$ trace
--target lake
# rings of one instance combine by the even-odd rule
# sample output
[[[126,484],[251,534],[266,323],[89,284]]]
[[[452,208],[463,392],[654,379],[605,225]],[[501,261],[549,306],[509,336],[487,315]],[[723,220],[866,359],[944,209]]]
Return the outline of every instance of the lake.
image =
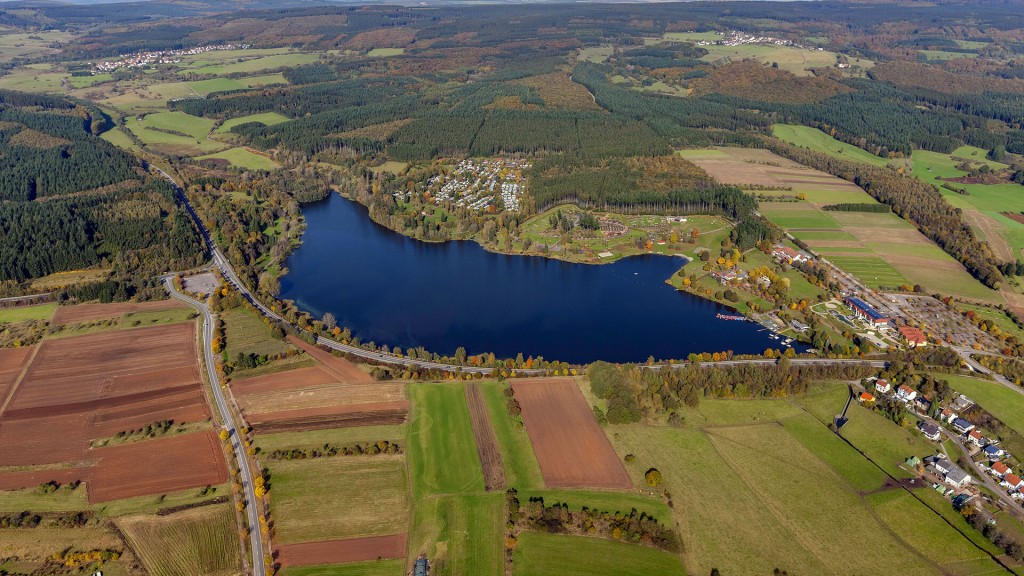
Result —
[[[616,362],[640,362],[652,355],[657,359],[684,358],[691,352],[732,350],[737,353],[757,353],[781,346],[755,323],[717,320],[716,313],[729,311],[723,306],[674,289],[664,282],[685,262],[682,258],[653,255],[634,256],[606,265],[573,264],[540,257],[504,255],[487,252],[473,241],[426,243],[411,239],[371,222],[364,206],[334,194],[324,201],[302,206],[307,225],[302,244],[286,261],[289,272],[281,281],[281,299],[291,299],[318,318],[328,311],[362,340],[406,348],[422,346],[431,351],[450,356],[461,345],[471,354],[494,352],[498,357],[535,356],[582,364],[600,359]]]

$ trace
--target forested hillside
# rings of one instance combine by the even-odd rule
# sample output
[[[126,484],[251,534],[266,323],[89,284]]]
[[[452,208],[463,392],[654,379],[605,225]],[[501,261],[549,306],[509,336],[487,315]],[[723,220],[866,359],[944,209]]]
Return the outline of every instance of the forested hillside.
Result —
[[[91,133],[96,121],[91,110],[68,99],[0,91],[0,238],[0,280],[9,284],[60,272],[97,266],[112,269],[112,281],[144,286],[151,275],[197,263],[201,252],[201,242],[188,216],[176,200],[173,188],[161,178],[151,177],[138,160]]]

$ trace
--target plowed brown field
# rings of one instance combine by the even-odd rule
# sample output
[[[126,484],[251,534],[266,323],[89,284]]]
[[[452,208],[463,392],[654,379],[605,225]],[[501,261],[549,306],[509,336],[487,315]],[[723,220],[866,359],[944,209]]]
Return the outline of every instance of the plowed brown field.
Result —
[[[338,379],[332,374],[318,366],[314,366],[270,374],[252,378],[232,381],[231,386],[234,393],[240,395],[256,394],[270,392],[335,383]]]
[[[98,333],[44,341],[33,356],[1,355],[0,368],[18,364],[17,373],[25,372],[0,415],[0,466],[65,465],[51,469],[0,473],[0,489],[24,488],[50,480],[83,480],[87,484],[90,501],[97,502],[142,495],[160,494],[227,481],[227,470],[219,441],[212,430],[93,449],[90,441],[108,437],[158,421],[193,422],[208,420],[210,415],[198,369],[194,322]]]
[[[524,424],[540,466],[545,483],[548,487],[581,488],[632,489],[632,483],[622,464],[604,433],[598,424],[590,407],[572,378],[538,378],[515,380],[512,384],[515,397],[521,405]]]
[[[397,402],[372,403],[282,411],[257,414],[247,418],[247,422],[258,432],[265,433],[376,425],[399,424],[406,420],[409,407],[409,401],[395,401]]]
[[[465,393],[478,453],[484,476],[485,489],[489,491],[504,488],[506,480],[499,447],[482,392],[478,383],[468,383],[465,387]]]
[[[94,503],[145,495],[159,494],[223,483],[229,479],[222,449],[214,431],[201,432],[101,448],[93,450],[99,463],[88,472],[89,502]]]
[[[35,351],[35,347],[23,347],[25,348],[0,349],[0,412],[6,400],[11,388],[23,370],[23,365],[27,362],[31,355]]]
[[[127,313],[150,311],[158,311],[184,307],[184,305],[175,300],[164,300],[162,301],[135,303],[83,304],[58,307],[52,319],[53,324],[59,325],[115,318],[119,317]]]
[[[280,546],[278,560],[284,567],[289,567],[367,561],[379,559],[402,558],[406,557],[407,541],[407,534],[393,535],[295,544]]]
[[[388,383],[353,384],[338,383],[255,394],[242,394],[239,398],[239,403],[245,415],[331,406],[345,407],[371,403],[396,402],[404,400],[404,384],[390,382]]]

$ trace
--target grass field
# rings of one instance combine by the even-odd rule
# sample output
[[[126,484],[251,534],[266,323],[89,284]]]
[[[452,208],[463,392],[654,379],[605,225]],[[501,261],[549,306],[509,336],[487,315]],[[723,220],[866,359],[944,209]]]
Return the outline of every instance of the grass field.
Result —
[[[234,118],[226,120],[216,129],[215,133],[225,133],[230,132],[233,127],[242,124],[256,122],[269,126],[276,125],[290,120],[289,118],[273,111]]]
[[[614,52],[614,46],[595,46],[581,49],[579,53],[579,59],[592,62],[599,63],[606,61]]]
[[[677,576],[684,573],[678,557],[670,553],[636,545],[602,539],[552,534],[526,532],[520,535],[514,552],[512,572],[514,576],[547,576],[555,574],[562,576],[592,576],[598,574],[605,576]]]
[[[828,259],[844,270],[852,274],[869,286],[877,288],[882,286],[893,287],[908,283],[908,279],[888,263],[876,256],[867,256],[863,257],[853,256],[830,256]]]
[[[508,485],[522,490],[543,488],[543,479],[528,437],[520,419],[515,419],[507,412],[503,390],[506,384],[490,383],[480,383],[488,406],[491,422],[498,440]]]
[[[271,485],[270,492],[271,510],[276,526],[276,543],[284,544],[400,533],[407,530],[409,504],[406,473],[403,456],[370,456],[334,457],[293,461],[270,461]]]
[[[101,134],[101,138],[122,149],[136,153],[141,152],[141,148],[126,134],[119,128],[115,128]]]
[[[891,160],[879,157],[855,146],[839,141],[818,129],[806,126],[781,124],[775,124],[772,129],[775,136],[787,142],[841,159],[857,161],[883,167],[887,165]]]
[[[49,303],[37,305],[8,308],[0,308],[0,324],[7,323],[22,322],[32,320],[49,320],[52,316],[57,307],[57,303]]]
[[[191,504],[204,501],[219,495],[229,495],[230,491],[227,485],[215,486],[212,494],[202,495],[199,490],[192,489],[155,496],[144,496],[124,499],[93,505],[88,504],[84,487],[72,491],[65,489],[49,494],[44,494],[35,488],[9,491],[0,491],[0,512],[17,512],[28,510],[39,512],[53,512],[91,510],[104,517],[114,517],[132,514],[152,513],[162,508]]]
[[[490,494],[430,496],[418,502],[415,507],[412,531],[410,535],[410,558],[425,552],[431,560],[431,573],[440,576],[500,576],[503,572],[504,494],[499,492]]]
[[[186,134],[197,140],[205,138],[215,126],[215,120],[193,116],[180,111],[170,111],[146,115],[140,124],[141,128],[169,130]]]
[[[365,54],[369,57],[389,57],[396,56],[404,54],[404,48],[374,48],[370,50]]]
[[[344,564],[283,568],[277,573],[281,576],[405,576],[405,562],[401,560],[379,560]]]
[[[186,67],[187,71],[201,74],[224,75],[236,73],[249,73],[313,63],[319,60],[319,55],[315,54],[295,52],[262,56],[248,57],[253,52],[248,50],[240,51],[227,51],[220,53],[208,53],[201,55],[206,59],[197,59]]]
[[[44,560],[51,558],[53,554],[60,554],[69,549],[86,550],[110,548],[120,549],[122,546],[115,534],[101,525],[71,528],[0,528],[0,569],[10,569],[12,574],[45,573],[54,574],[52,564],[47,571],[43,571],[42,564]],[[90,566],[112,576],[128,576],[128,568],[123,561]],[[8,564],[8,559],[15,561],[15,567]],[[84,571],[79,573],[92,574]]]
[[[159,112],[146,115],[141,122],[134,115],[126,118],[125,127],[130,130],[145,144],[159,151],[187,155],[193,155],[216,152],[225,149],[228,145],[208,139],[209,132],[214,125],[214,121],[203,118],[194,117],[181,112]],[[162,130],[172,130],[188,136],[170,133]]]
[[[936,50],[918,50],[918,53],[923,56],[926,60],[933,61],[945,61],[962,58],[977,58],[979,54],[973,53],[956,52]]]
[[[215,153],[197,157],[197,160],[210,159],[221,159],[226,160],[236,167],[253,170],[273,170],[281,167],[280,165],[265,156],[255,153],[243,147],[236,147],[230,149]]]
[[[272,338],[269,327],[254,313],[244,308],[236,308],[223,313],[221,317],[225,325],[226,351],[229,358],[234,358],[239,353],[251,353],[259,355],[266,355],[280,353],[286,351],[289,346],[283,341]]]
[[[779,69],[785,70],[797,75],[804,76],[810,75],[809,68],[834,66],[836,62],[836,54],[826,51],[811,50],[785,46],[753,44],[745,44],[736,46],[713,45],[705,46],[709,53],[701,59],[711,62],[722,60],[737,61],[747,59],[754,59],[767,64],[778,64]]]
[[[717,41],[723,39],[724,36],[720,33],[710,31],[708,32],[667,32],[663,35],[663,39],[668,41],[679,42]]]
[[[761,203],[760,211],[778,225],[788,229],[804,229],[837,230],[841,227],[828,213],[801,203]]]
[[[237,534],[236,515],[230,504],[196,508],[166,516],[131,516],[118,519],[117,525],[151,576],[204,576],[210,574],[229,574],[237,572],[240,566],[240,543]]]
[[[413,494],[417,499],[429,494],[477,492],[483,491],[483,477],[464,393],[463,383],[442,383],[438,384],[415,384],[410,386],[410,394],[413,405],[409,433],[408,447],[410,475],[413,480]]]

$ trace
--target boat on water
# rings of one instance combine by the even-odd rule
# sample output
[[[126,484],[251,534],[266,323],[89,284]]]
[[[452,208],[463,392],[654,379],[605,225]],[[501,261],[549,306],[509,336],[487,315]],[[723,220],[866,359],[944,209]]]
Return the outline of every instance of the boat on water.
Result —
[[[722,320],[737,321],[745,321],[748,319],[744,316],[740,315],[732,315],[717,313],[715,317]]]

